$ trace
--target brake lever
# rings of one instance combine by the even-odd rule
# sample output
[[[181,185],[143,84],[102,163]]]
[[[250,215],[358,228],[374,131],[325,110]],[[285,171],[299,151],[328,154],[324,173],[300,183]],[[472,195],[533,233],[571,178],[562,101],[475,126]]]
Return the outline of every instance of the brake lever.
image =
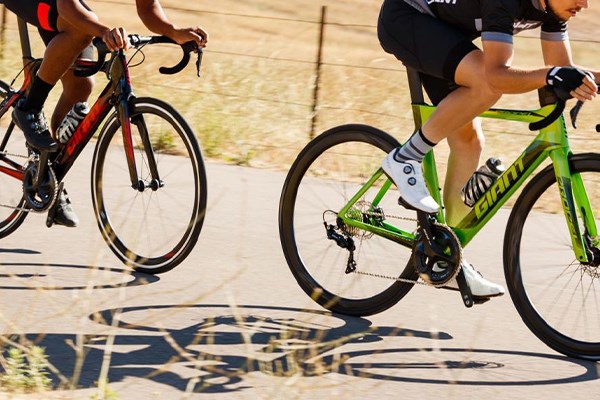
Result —
[[[197,51],[196,70],[197,68],[197,77],[201,77],[201,66],[203,54],[203,50],[202,48],[198,48]]]
[[[576,122],[577,117],[584,103],[580,100],[578,100],[575,106],[571,109],[569,113],[571,118],[571,122],[574,129],[577,129]]]

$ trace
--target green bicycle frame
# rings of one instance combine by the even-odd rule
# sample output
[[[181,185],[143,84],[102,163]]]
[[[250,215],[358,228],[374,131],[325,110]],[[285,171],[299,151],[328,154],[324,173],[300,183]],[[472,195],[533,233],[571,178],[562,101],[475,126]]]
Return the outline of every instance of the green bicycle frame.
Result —
[[[571,154],[564,117],[562,115],[547,127],[542,129],[524,151],[491,186],[475,204],[470,212],[455,226],[451,227],[463,247],[467,245],[535,170],[549,157],[552,162],[558,185],[559,192],[575,255],[580,262],[588,262],[584,239],[577,221],[577,211],[581,214],[587,234],[593,237],[597,235],[597,229],[590,203],[581,178],[578,174],[571,174],[568,161]],[[386,179],[371,203],[375,209],[393,184],[379,168],[371,178],[336,215],[347,225],[368,231],[411,248],[415,233],[403,231],[386,222],[371,218],[361,221],[352,218],[348,212],[374,184],[381,179]],[[485,118],[507,120],[526,123],[537,122],[549,114],[555,107],[551,105],[530,111],[501,109],[491,109],[480,116]],[[423,160],[423,169],[426,182],[432,197],[443,207],[443,203],[434,154],[431,150]],[[431,115],[436,107],[424,104],[412,104],[416,128],[420,127]],[[445,214],[441,211],[436,215],[439,223],[445,223]]]

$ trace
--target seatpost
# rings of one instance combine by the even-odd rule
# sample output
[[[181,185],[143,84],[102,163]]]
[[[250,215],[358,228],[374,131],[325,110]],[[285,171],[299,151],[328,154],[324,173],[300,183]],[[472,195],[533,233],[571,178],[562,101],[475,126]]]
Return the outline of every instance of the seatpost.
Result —
[[[24,65],[32,58],[31,48],[29,36],[27,27],[27,23],[21,18],[17,18],[18,26],[18,31],[19,33],[22,52],[23,61]]]
[[[412,104],[425,104],[424,96],[423,92],[422,83],[419,73],[415,70],[407,66],[407,70],[409,89]]]

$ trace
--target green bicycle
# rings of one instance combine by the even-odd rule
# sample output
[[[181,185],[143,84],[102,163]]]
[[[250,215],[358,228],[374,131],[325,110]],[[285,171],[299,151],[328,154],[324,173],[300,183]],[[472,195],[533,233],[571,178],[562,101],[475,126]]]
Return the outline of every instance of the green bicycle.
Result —
[[[547,345],[564,355],[600,361],[600,302],[595,290],[600,287],[600,239],[595,215],[600,211],[600,153],[573,154],[569,146],[562,102],[531,111],[499,109],[489,109],[481,117],[530,123],[530,129],[540,131],[536,137],[476,203],[457,226],[447,227],[443,211],[433,215],[402,209],[397,203],[397,192],[380,167],[383,157],[400,143],[382,130],[366,125],[346,125],[332,128],[311,141],[298,156],[287,175],[280,200],[279,213],[280,240],[289,266],[300,287],[317,303],[334,312],[358,316],[372,315],[386,310],[403,298],[416,283],[439,287],[456,277],[464,303],[469,308],[474,300],[459,268],[463,249],[548,157],[552,162],[545,166],[525,185],[510,214],[504,238],[504,271],[512,301],[528,328]],[[435,108],[425,103],[418,73],[409,71],[412,107],[417,129],[429,117]],[[429,191],[440,205],[442,200],[434,155],[431,151],[422,163]],[[452,268],[437,273],[432,267],[442,259]]]

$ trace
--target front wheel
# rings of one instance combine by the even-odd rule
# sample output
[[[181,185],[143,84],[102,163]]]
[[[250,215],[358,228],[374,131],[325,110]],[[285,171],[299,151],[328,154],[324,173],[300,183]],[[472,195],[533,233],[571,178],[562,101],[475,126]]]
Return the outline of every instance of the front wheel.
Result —
[[[536,336],[553,349],[568,356],[600,361],[600,291],[600,260],[586,265],[576,261],[562,205],[562,199],[553,168],[549,167],[536,176],[526,187],[514,206],[507,226],[504,247],[505,275],[512,300],[526,325]],[[596,154],[576,155],[570,159],[571,175],[580,174],[596,220],[596,225],[600,226],[600,155]],[[591,246],[596,246],[596,252],[600,255],[600,237],[588,237]],[[577,222],[582,232],[586,232],[582,221],[579,217]]]
[[[137,184],[132,183],[119,121],[115,113],[109,118],[99,137],[92,164],[92,196],[98,225],[106,242],[119,259],[138,271],[155,274],[167,271],[181,263],[192,250],[199,236],[204,219],[207,199],[205,169],[199,145],[192,129],[178,112],[165,102],[150,98],[136,98],[134,104],[131,125]]]
[[[369,232],[338,224],[336,215],[377,170],[386,154],[399,145],[397,141],[389,135],[372,127],[360,125],[346,125],[331,129],[310,142],[299,155],[288,173],[280,199],[279,216],[280,241],[289,266],[300,287],[317,303],[332,311],[350,315],[363,316],[382,312],[395,304],[412,288],[413,283],[392,280],[397,277],[413,281],[418,278],[411,260],[411,249]],[[388,189],[375,210],[373,204],[381,186],[373,185],[348,213],[360,220],[371,217],[370,211],[381,216],[382,223],[388,218],[402,214],[414,218],[414,214],[397,205],[398,194],[394,187]],[[337,233],[346,238],[351,237],[355,244],[354,258],[356,262],[356,272],[347,272],[350,252],[329,238],[324,223],[333,226],[338,226]],[[396,225],[404,223],[413,226],[404,228],[411,232],[417,226],[415,221],[394,220]]]

